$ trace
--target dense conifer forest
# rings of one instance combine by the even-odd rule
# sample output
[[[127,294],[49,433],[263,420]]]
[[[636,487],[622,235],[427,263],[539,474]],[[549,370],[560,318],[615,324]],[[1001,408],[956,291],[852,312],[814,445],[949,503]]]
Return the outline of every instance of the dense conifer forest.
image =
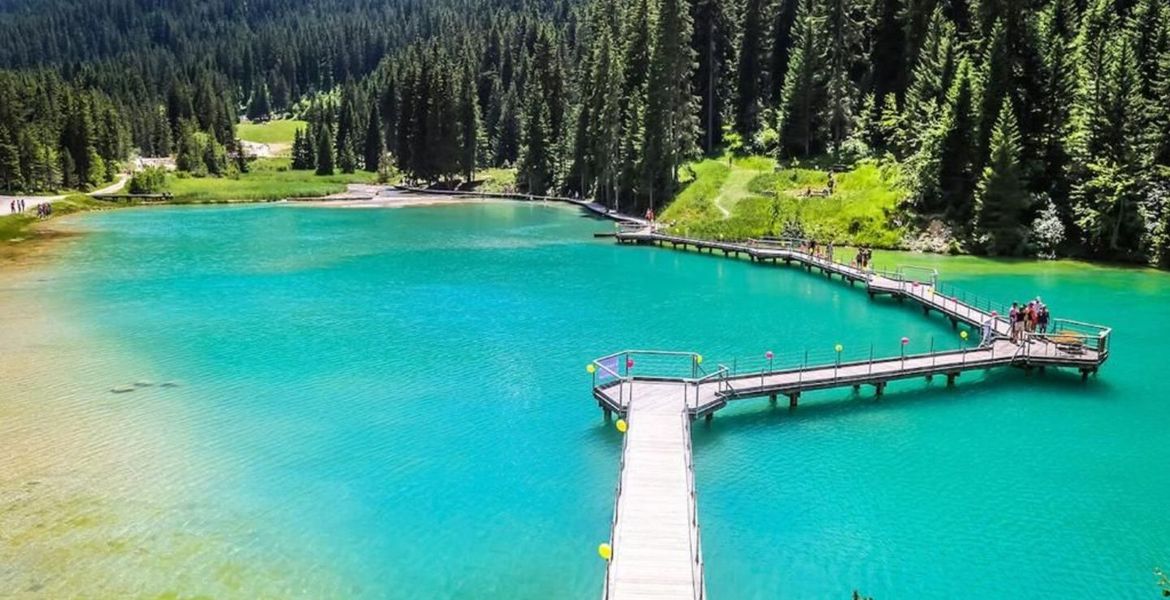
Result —
[[[310,122],[293,145],[293,167],[323,173],[396,168],[410,180],[451,185],[475,179],[477,168],[514,166],[522,190],[589,196],[630,213],[665,206],[687,180],[690,161],[729,148],[827,168],[872,159],[897,168],[908,194],[897,215],[921,229],[944,227],[967,250],[997,255],[1029,255],[1043,249],[1061,254],[1170,265],[1170,7],[1162,0],[250,0],[156,2],[149,0],[0,0],[0,188],[22,191],[88,187],[106,179],[134,151],[146,156],[177,155],[178,168],[211,176],[245,168],[234,131],[237,118],[292,114]]]

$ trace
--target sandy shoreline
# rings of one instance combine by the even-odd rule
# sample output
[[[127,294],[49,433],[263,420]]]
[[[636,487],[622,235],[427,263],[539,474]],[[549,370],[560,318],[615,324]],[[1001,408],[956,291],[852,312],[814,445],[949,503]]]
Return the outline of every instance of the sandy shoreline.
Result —
[[[505,198],[471,195],[463,195],[455,196],[439,194],[423,194],[397,190],[383,186],[352,186],[345,193],[312,200],[296,200],[287,202],[288,205],[336,208],[397,208],[415,206],[423,206],[459,204],[506,203],[520,201]]]

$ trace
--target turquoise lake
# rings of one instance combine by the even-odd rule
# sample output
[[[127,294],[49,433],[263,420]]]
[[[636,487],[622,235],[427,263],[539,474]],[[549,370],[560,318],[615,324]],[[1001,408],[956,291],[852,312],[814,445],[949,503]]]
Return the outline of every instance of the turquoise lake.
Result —
[[[60,328],[44,333],[6,313],[0,325],[8,349],[48,357],[31,370],[0,367],[0,401],[21,418],[0,419],[0,431],[33,451],[53,452],[28,422],[70,432],[69,468],[23,467],[37,484],[0,472],[0,523],[19,534],[0,534],[0,552],[52,561],[63,552],[87,575],[71,577],[34,562],[0,569],[0,585],[28,598],[60,596],[386,598],[598,598],[605,568],[595,547],[608,539],[621,440],[590,397],[588,361],[625,348],[698,351],[710,361],[756,361],[766,350],[827,352],[835,343],[894,355],[904,335],[915,351],[961,343],[946,320],[802,270],[647,247],[623,247],[591,235],[613,227],[565,207],[501,203],[368,210],[262,206],[112,210],[71,219],[84,234],[61,243],[55,257],[0,289],[2,305],[30,307]],[[1170,568],[1170,362],[1170,277],[1163,273],[1060,263],[998,263],[977,259],[885,255],[878,264],[929,264],[950,284],[1004,301],[1042,296],[1055,316],[1113,325],[1112,356],[1099,375],[1083,383],[1076,372],[965,374],[952,390],[937,380],[894,383],[880,400],[867,390],[808,393],[796,411],[748,400],[694,426],[694,449],[708,593],[711,598],[849,598],[855,589],[875,598],[1156,598],[1155,567]],[[91,479],[84,505],[64,501],[71,477]],[[36,505],[45,489],[62,493],[51,504]],[[109,391],[139,382],[131,393]]]

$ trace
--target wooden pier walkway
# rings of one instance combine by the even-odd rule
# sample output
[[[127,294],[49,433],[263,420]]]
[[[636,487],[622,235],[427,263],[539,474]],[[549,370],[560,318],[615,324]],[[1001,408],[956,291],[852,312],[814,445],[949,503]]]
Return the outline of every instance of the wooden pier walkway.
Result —
[[[1007,307],[940,283],[934,271],[875,272],[808,253],[794,240],[752,240],[745,243],[699,240],[659,233],[652,225],[628,223],[615,234],[617,242],[664,245],[748,257],[752,260],[794,263],[852,284],[862,283],[870,297],[886,295],[917,304],[928,315],[932,310],[946,316],[956,328],[961,324],[987,331],[984,340],[978,332],[969,348],[931,352],[876,358],[871,347],[867,356],[843,355],[840,345],[833,352],[779,357],[768,354],[766,366],[741,370],[736,362],[703,366],[703,356],[693,352],[625,351],[598,358],[587,367],[593,378],[593,396],[605,413],[624,415],[628,423],[611,534],[612,555],[605,578],[605,598],[704,598],[705,590],[690,441],[690,422],[700,416],[708,418],[732,401],[766,397],[773,401],[784,395],[795,409],[803,392],[833,388],[870,386],[880,397],[889,382],[902,379],[943,377],[951,386],[963,372],[1008,367],[1028,369],[1074,368],[1085,378],[1098,370],[1109,357],[1111,329],[1064,319],[1054,320],[1046,333],[1025,333],[1020,343],[1011,341]]]
[[[657,387],[651,383],[642,385],[637,399],[629,404],[626,412],[629,429],[624,441],[620,476],[611,535],[613,552],[606,576],[605,598],[614,600],[668,598],[703,598],[703,577],[691,450],[690,421],[682,397],[669,382]]]

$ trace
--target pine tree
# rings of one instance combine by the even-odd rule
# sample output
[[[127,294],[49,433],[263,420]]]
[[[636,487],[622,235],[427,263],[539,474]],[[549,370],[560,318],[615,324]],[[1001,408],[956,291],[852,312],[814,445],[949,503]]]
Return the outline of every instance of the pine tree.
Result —
[[[206,175],[206,164],[204,160],[204,151],[196,130],[196,124],[192,121],[184,119],[179,124],[180,129],[177,144],[176,169],[196,175]]]
[[[356,138],[358,134],[358,128],[355,96],[356,92],[352,86],[347,86],[343,89],[341,104],[338,112],[336,132],[335,148],[338,167],[345,173],[354,173],[357,167]]]
[[[317,175],[334,175],[334,146],[332,134],[330,127],[326,125],[318,126],[316,142],[316,158],[315,162]]]
[[[696,155],[695,141],[697,136],[696,102],[690,86],[695,65],[694,50],[688,45],[692,28],[689,14],[681,0],[661,0],[656,27],[648,80],[646,113],[642,157],[642,179],[651,209],[655,209],[667,199],[672,197],[677,186],[677,168],[684,161]]]
[[[991,255],[1010,256],[1022,255],[1026,252],[1028,231],[1023,222],[1028,208],[1029,196],[1022,179],[1020,164],[1020,139],[1014,111],[1010,99],[1004,99],[991,138],[991,151],[988,163],[983,172],[978,191],[976,223],[976,232],[985,251]]]
[[[315,137],[312,129],[306,131],[303,129],[297,129],[292,150],[292,168],[298,170],[306,170],[315,169],[315,162],[316,158]]]
[[[724,114],[733,85],[731,78],[735,31],[728,0],[695,0],[692,18],[695,24],[692,46],[696,50],[699,61],[695,73],[693,87],[699,99],[700,144],[704,152],[711,153],[722,141]]]
[[[24,188],[24,183],[22,178],[20,156],[16,144],[7,128],[0,127],[0,182],[3,190],[16,191]]]
[[[621,127],[623,120],[622,100],[617,91],[621,86],[621,66],[618,54],[611,50],[611,35],[607,29],[602,35],[597,47],[593,65],[592,80],[593,84],[591,105],[595,116],[587,125],[586,134],[593,142],[589,150],[599,184],[599,196],[610,206],[616,207],[617,190],[621,173],[621,147],[623,134]]]
[[[992,27],[979,75],[981,91],[979,103],[979,119],[977,143],[980,149],[976,166],[980,169],[985,157],[989,155],[991,134],[996,125],[1002,105],[1012,90],[1012,58],[1009,52],[1006,28],[1002,21],[996,21]]]
[[[467,182],[474,181],[474,174],[478,161],[478,153],[480,142],[481,126],[477,90],[475,83],[475,75],[469,64],[462,71],[463,76],[460,85],[460,99],[457,107],[459,124],[459,157],[458,164],[459,170]]]
[[[249,120],[254,121],[263,121],[270,118],[271,108],[271,99],[267,85],[263,83],[259,83],[253,93],[249,102],[246,113]]]
[[[769,79],[770,104],[778,105],[782,102],[787,73],[791,63],[791,56],[794,46],[793,28],[798,14],[798,9],[801,4],[816,1],[814,0],[778,0],[774,12],[769,36],[770,46],[770,63],[768,71]]]
[[[374,172],[379,171],[380,161],[384,152],[384,135],[381,123],[381,111],[378,103],[374,101],[370,105],[363,147],[363,167],[365,171]]]
[[[737,69],[737,95],[735,103],[735,128],[740,135],[749,140],[755,136],[760,126],[759,121],[764,99],[766,74],[763,68],[764,20],[762,0],[746,0],[743,10]]]
[[[1151,96],[1155,99],[1148,102],[1146,108],[1146,118],[1149,125],[1149,133],[1147,145],[1150,150],[1150,161],[1155,164],[1166,166],[1170,166],[1170,103],[1163,100],[1170,98],[1170,49],[1164,50],[1159,62],[1159,67],[1152,90]]]
[[[824,29],[826,121],[828,139],[835,154],[840,152],[841,146],[850,133],[854,122],[854,107],[858,94],[853,74],[858,56],[863,56],[861,22],[863,16],[859,0],[822,0],[822,20]]]
[[[206,143],[202,145],[202,161],[208,174],[217,177],[226,174],[227,170],[227,157],[225,148],[212,135],[208,135]]]
[[[920,148],[911,161],[917,209],[924,216],[945,216],[947,221],[964,229],[969,228],[973,209],[977,178],[975,168],[977,158],[976,131],[977,120],[974,104],[977,93],[969,59],[960,59],[942,116],[922,140]]]
[[[901,94],[905,86],[905,41],[900,16],[903,11],[903,0],[872,0],[866,22],[871,28],[868,37],[869,54],[867,62],[870,68],[868,87],[875,97],[875,103],[879,106],[884,105],[886,96],[890,94]]]
[[[499,166],[516,164],[519,154],[521,126],[517,95],[513,89],[505,93],[501,104],[499,121],[493,151],[494,156],[493,163]]]
[[[913,71],[905,97],[905,128],[899,133],[899,147],[902,155],[908,155],[918,146],[919,136],[939,119],[953,79],[955,67],[955,33],[953,25],[945,18],[940,7],[931,14],[927,33]]]
[[[1105,69],[1102,78],[1087,88],[1097,94],[1086,100],[1091,106],[1082,109],[1074,138],[1076,155],[1083,168],[1077,175],[1073,188],[1074,211],[1086,244],[1099,255],[1131,260],[1140,254],[1145,226],[1139,209],[1146,192],[1146,184],[1141,174],[1145,152],[1142,144],[1143,108],[1140,86],[1140,72],[1129,36],[1118,36],[1107,45],[1104,60]]]
[[[521,151],[517,175],[518,182],[523,185],[529,194],[544,195],[551,184],[553,170],[549,134],[549,119],[543,95],[542,83],[538,77],[530,77],[525,92],[525,107],[521,143]]]
[[[1070,103],[1076,96],[1076,67],[1074,63],[1072,41],[1075,16],[1072,12],[1072,0],[1054,0],[1039,17],[1040,50],[1043,62],[1042,93],[1036,100],[1035,109],[1043,125],[1038,141],[1042,149],[1042,163],[1037,180],[1047,185],[1041,190],[1047,193],[1066,230],[1072,229],[1073,222],[1067,175],[1070,159],[1067,143],[1070,134],[1071,120]]]
[[[786,76],[784,91],[782,95],[780,125],[781,146],[783,154],[807,157],[823,149],[823,128],[822,109],[825,96],[822,79],[823,55],[816,36],[817,21],[807,7],[811,0],[806,0],[802,4],[794,26],[794,47]]]

